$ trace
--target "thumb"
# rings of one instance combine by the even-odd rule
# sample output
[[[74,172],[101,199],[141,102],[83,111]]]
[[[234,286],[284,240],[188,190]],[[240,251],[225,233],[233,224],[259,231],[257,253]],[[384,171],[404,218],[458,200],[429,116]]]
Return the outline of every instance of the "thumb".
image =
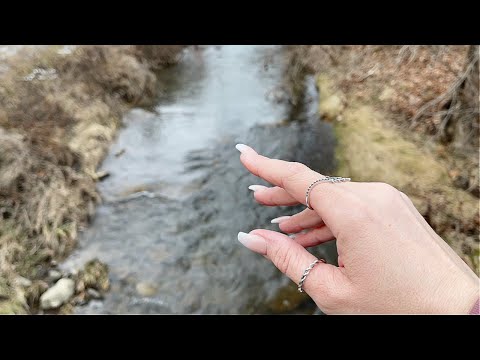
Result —
[[[252,231],[248,234],[240,232],[238,236],[239,241],[245,246],[251,250],[267,257],[281,272],[285,274],[298,285],[305,269],[317,259],[302,246],[287,236],[278,232],[260,229]],[[343,286],[346,282],[346,278],[339,268],[329,264],[318,262],[310,272],[303,284],[303,290],[309,294],[318,305],[325,304],[329,309],[336,298],[336,294],[343,293]]]

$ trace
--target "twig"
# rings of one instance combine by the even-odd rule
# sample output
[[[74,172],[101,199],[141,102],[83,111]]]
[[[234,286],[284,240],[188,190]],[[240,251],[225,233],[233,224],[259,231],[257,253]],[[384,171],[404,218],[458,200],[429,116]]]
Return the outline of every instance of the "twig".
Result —
[[[424,115],[425,111],[431,107],[438,104],[442,101],[448,98],[451,94],[455,93],[458,88],[462,85],[467,78],[470,73],[477,62],[478,61],[471,61],[467,68],[464,72],[455,82],[445,93],[430,101],[423,105],[417,112],[411,121],[410,128],[414,128],[417,124],[420,117]]]

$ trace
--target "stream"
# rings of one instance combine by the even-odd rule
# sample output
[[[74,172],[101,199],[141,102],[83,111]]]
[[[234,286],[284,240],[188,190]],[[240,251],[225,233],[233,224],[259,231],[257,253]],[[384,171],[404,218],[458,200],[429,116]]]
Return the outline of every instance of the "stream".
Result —
[[[186,49],[179,64],[160,71],[161,95],[153,109],[133,109],[124,120],[124,125],[100,170],[106,171],[111,175],[98,184],[103,200],[91,225],[81,233],[77,249],[61,267],[65,269],[78,269],[87,261],[96,257],[109,265],[111,289],[104,298],[76,308],[76,313],[197,314],[237,314],[312,313],[315,309],[309,297],[301,297],[288,289],[296,289],[294,284],[267,260],[243,247],[237,240],[237,233],[260,227],[277,230],[277,226],[269,223],[272,218],[293,213],[305,207],[265,208],[256,203],[248,186],[252,184],[266,184],[246,171],[240,164],[236,143],[246,143],[261,153],[271,157],[302,162],[323,173],[331,174],[334,164],[334,135],[330,125],[319,120],[317,115],[318,97],[312,78],[305,77],[304,97],[293,107],[283,86],[284,63],[283,48],[278,46],[203,46],[198,49]],[[331,262],[337,260],[334,244],[328,244],[314,250]]]

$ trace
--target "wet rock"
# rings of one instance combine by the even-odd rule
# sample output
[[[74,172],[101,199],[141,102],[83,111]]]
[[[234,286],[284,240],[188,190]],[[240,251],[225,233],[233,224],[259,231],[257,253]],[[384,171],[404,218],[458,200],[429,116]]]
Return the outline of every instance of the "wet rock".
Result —
[[[64,278],[57,281],[57,283],[40,296],[40,307],[45,310],[57,308],[68,301],[74,293],[74,289],[75,285],[73,279]]]
[[[77,291],[82,291],[89,288],[92,288],[101,292],[109,291],[110,283],[108,273],[108,266],[97,259],[93,259],[85,264],[84,270],[79,271],[78,276]]]
[[[62,276],[62,273],[60,271],[52,269],[48,273],[48,280],[52,281],[50,282],[55,282],[59,280]]]
[[[87,291],[88,296],[92,299],[102,299],[103,297],[101,293],[94,289],[90,288],[88,288]]]
[[[136,290],[139,295],[146,297],[151,297],[155,295],[158,291],[158,288],[152,284],[147,282],[141,282],[136,285]]]
[[[279,289],[276,295],[267,305],[270,311],[276,314],[288,313],[292,312],[307,302],[308,302],[309,298],[305,293],[298,292],[297,286],[293,283]]]

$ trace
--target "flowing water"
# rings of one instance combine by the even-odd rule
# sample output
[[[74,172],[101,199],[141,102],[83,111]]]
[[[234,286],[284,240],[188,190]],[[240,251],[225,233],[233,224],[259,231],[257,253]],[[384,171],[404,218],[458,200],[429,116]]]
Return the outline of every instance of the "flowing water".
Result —
[[[269,221],[276,216],[291,214],[300,208],[265,208],[257,204],[247,188],[252,184],[265,184],[241,167],[235,143],[247,143],[268,156],[303,162],[326,174],[332,171],[334,142],[331,127],[316,117],[317,97],[313,80],[305,77],[305,93],[298,105],[292,107],[283,90],[283,48],[274,46],[206,46],[196,50],[188,49],[179,64],[161,72],[162,94],[153,110],[134,109],[125,119],[125,125],[101,168],[111,175],[98,185],[104,200],[91,226],[82,233],[77,251],[62,265],[67,269],[78,268],[95,256],[110,266],[111,290],[102,301],[93,301],[75,311],[79,313],[208,313],[216,314],[269,313],[277,311],[269,304],[279,300],[283,305],[291,302],[287,290],[293,284],[268,261],[244,248],[237,240],[237,233],[260,227],[276,229]],[[335,250],[331,245],[318,249],[333,262]],[[288,312],[304,312],[290,307]]]

